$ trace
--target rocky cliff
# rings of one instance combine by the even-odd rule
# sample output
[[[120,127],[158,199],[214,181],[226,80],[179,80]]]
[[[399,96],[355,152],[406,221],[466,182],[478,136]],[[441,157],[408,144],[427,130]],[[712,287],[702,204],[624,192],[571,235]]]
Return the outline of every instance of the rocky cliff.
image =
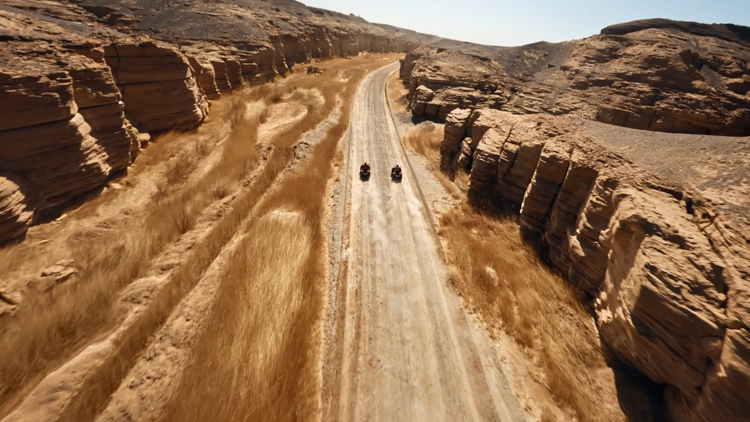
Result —
[[[750,35],[750,29],[732,25],[707,25],[661,20],[635,22],[606,28],[599,34],[586,39],[557,44],[541,43],[512,48],[481,46],[442,40],[431,46],[424,46],[407,55],[402,64],[401,76],[409,85],[410,106],[414,113],[443,120],[455,108],[492,108],[522,114],[574,115],[626,127],[666,132],[743,136],[750,135]]]
[[[750,139],[680,136],[677,141],[630,131],[613,132],[605,125],[566,116],[522,116],[491,109],[470,110],[455,109],[446,118],[445,135],[441,146],[442,168],[446,171],[469,171],[472,194],[497,198],[516,207],[522,230],[540,240],[548,251],[550,261],[576,286],[592,297],[600,334],[620,358],[659,384],[666,384],[666,403],[674,421],[745,421],[750,410],[750,309],[747,305],[750,292],[750,200],[750,186],[745,182],[732,185],[713,180],[711,175],[730,174],[737,180],[746,180],[750,158]],[[660,162],[652,158],[655,147],[672,158]],[[666,174],[674,168],[685,168],[684,177]],[[639,162],[654,172],[647,172],[633,162]],[[627,157],[611,151],[624,150]]]
[[[316,59],[353,56],[363,52],[396,52],[411,49],[410,35],[397,33],[397,28],[382,28],[355,17],[307,7],[294,1],[239,1],[235,3],[85,0],[80,2],[3,0],[0,6],[0,101],[5,107],[0,119],[0,243],[22,235],[41,210],[65,203],[104,184],[113,174],[126,169],[135,159],[142,144],[148,142],[148,134],[171,130],[190,130],[200,125],[209,112],[210,102],[241,87],[266,83],[277,75],[287,73],[294,65]]]

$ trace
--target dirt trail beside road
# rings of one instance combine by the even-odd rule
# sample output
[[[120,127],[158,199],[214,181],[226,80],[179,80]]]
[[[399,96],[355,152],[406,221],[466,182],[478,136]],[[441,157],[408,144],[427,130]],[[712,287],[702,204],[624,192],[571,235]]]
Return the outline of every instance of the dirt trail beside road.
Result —
[[[344,144],[346,164],[343,171],[348,208],[345,212],[341,268],[337,291],[340,297],[329,314],[335,339],[330,340],[329,355],[333,361],[324,366],[324,420],[458,420],[513,421],[524,420],[524,415],[509,388],[487,334],[462,311],[458,297],[449,287],[446,270],[440,259],[434,236],[418,192],[418,187],[406,162],[386,101],[384,88],[387,79],[394,69],[394,65],[377,70],[363,81],[354,99],[350,129]],[[390,168],[396,163],[404,168],[403,184],[390,181]],[[359,165],[366,161],[373,167],[370,181],[360,181],[358,174]]]

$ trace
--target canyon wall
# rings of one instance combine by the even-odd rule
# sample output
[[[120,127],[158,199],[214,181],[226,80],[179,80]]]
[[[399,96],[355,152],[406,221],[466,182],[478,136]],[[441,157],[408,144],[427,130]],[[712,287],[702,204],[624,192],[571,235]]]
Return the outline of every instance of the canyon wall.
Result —
[[[666,401],[670,415],[677,422],[698,421],[709,422],[746,420],[750,410],[750,272],[750,224],[746,218],[747,201],[726,206],[716,205],[722,198],[721,190],[678,186],[644,170],[607,148],[605,142],[583,126],[581,119],[543,115],[521,116],[490,109],[471,110],[455,109],[446,118],[445,134],[441,147],[441,167],[446,172],[468,171],[472,195],[494,198],[511,205],[517,210],[522,231],[541,241],[553,265],[573,284],[593,298],[599,333],[621,359],[659,384],[666,384]],[[744,198],[750,192],[745,184],[730,188],[744,190]]]
[[[166,41],[143,35],[133,26],[141,18],[126,18],[116,9],[51,2],[40,4],[23,0],[12,0],[0,6],[0,99],[5,111],[0,117],[0,244],[22,236],[43,210],[58,206],[105,184],[110,177],[128,168],[152,134],[170,130],[192,130],[201,124],[208,114],[211,101],[240,88],[265,83],[289,71],[296,64],[318,59],[353,56],[363,52],[385,53],[408,50],[411,44],[381,32],[369,33],[355,26],[327,25],[301,20],[281,31],[272,32],[256,21],[250,22],[265,31],[257,38],[219,41],[170,37]],[[212,34],[222,36],[222,28],[214,23]],[[108,23],[96,25],[92,21]]]
[[[543,43],[511,48],[481,46],[453,42],[449,48],[424,46],[407,55],[402,63],[401,77],[409,86],[410,109],[417,115],[443,120],[455,108],[491,108],[522,114],[573,115],[625,127],[665,132],[742,136],[750,135],[750,39],[731,31],[732,25],[707,25],[656,20],[605,28],[601,34],[585,39],[556,44]]]

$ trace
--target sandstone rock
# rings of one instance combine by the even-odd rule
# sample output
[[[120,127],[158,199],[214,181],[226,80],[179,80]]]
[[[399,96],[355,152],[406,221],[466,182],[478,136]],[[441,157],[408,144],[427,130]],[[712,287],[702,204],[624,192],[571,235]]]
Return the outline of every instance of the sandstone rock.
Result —
[[[657,382],[668,382],[687,396],[695,396],[702,387],[709,363],[718,357],[716,353],[704,347],[706,338],[723,338],[725,327],[724,307],[726,303],[724,265],[720,257],[715,255],[708,241],[672,198],[650,192],[645,193],[621,187],[614,196],[616,211],[608,231],[612,252],[597,310],[601,332],[626,360]]]
[[[580,215],[575,234],[568,239],[570,247],[569,255],[571,262],[568,277],[572,284],[591,295],[596,296],[604,279],[608,265],[609,244],[605,242],[604,233],[608,228],[615,209],[612,199],[615,190],[620,184],[617,177],[604,173],[597,179]],[[564,255],[565,251],[559,251],[557,255]]]
[[[242,67],[239,61],[235,60],[229,59],[225,60],[226,66],[226,73],[229,84],[232,88],[232,90],[236,90],[242,87],[244,82],[241,71]]]
[[[516,205],[521,205],[527,189],[532,179],[540,158],[544,144],[543,142],[518,136],[518,126],[514,126],[514,130],[506,145],[507,152],[503,152],[502,162],[511,164],[504,164],[510,168],[505,172],[498,171],[498,186],[501,197]],[[518,145],[515,151],[509,146],[514,146]],[[510,157],[515,154],[513,158]]]
[[[401,78],[410,83],[409,101],[414,114],[425,115],[432,105],[441,108],[500,109],[520,114],[571,114],[612,124],[634,128],[669,132],[730,135],[750,135],[750,70],[742,64],[750,61],[750,40],[737,35],[737,30],[725,26],[667,22],[656,20],[618,27],[614,32],[605,27],[601,34],[585,39],[556,44],[540,43],[514,48],[482,46],[446,41],[436,43],[451,47],[424,46],[407,55],[402,63]],[[417,98],[415,88],[423,85],[434,92],[430,99]],[[441,118],[441,113],[429,114]]]
[[[500,151],[505,141],[505,137],[493,129],[489,129],[483,136],[473,154],[472,169],[470,175],[470,189],[477,192],[487,192],[491,190],[495,182],[497,171],[497,165]]]
[[[520,210],[520,226],[541,235],[552,261],[571,282],[592,297],[602,340],[625,362],[658,383],[667,384],[666,398],[671,418],[678,421],[741,421],[748,409],[750,377],[750,310],[745,299],[750,289],[747,259],[750,255],[744,222],[735,214],[743,203],[734,202],[733,208],[709,201],[701,191],[681,191],[612,152],[605,146],[614,141],[601,139],[578,120],[540,116],[519,116],[498,112],[491,116],[483,110],[474,113],[469,122],[468,133],[482,133],[471,170],[471,188],[494,194],[514,204],[519,191],[526,191]],[[692,176],[710,197],[716,184],[707,184],[697,176]],[[506,127],[510,133],[505,142],[491,141]],[[493,174],[492,162],[496,173],[494,190],[486,175]],[[461,146],[471,150],[470,139]],[[735,148],[735,159],[743,157]],[[643,143],[653,148],[654,140]],[[502,144],[495,150],[487,146]]]
[[[187,59],[175,48],[165,44],[146,39],[140,39],[130,43],[114,44],[105,50],[105,58],[110,68],[114,69],[113,75],[122,94],[126,114],[131,122],[141,130],[148,132],[176,129],[190,130],[200,124],[206,117],[208,110],[208,104],[205,97],[199,90]]]
[[[216,100],[220,98],[219,88],[217,87],[215,71],[211,61],[204,58],[192,55],[187,57],[192,68],[199,86],[208,100]]]
[[[0,177],[0,239],[8,240],[23,236],[30,225],[31,225],[33,214],[29,206],[28,201],[18,185],[11,180],[5,177]]]
[[[6,130],[0,131],[0,171],[13,173],[21,180],[25,191],[35,199],[32,205],[42,208],[68,201],[73,197],[101,185],[111,170],[108,152],[91,135],[92,128],[85,120],[74,99],[77,94],[93,106],[110,98],[106,95],[83,95],[84,90],[74,90],[74,81],[68,72],[61,69],[53,62],[33,62],[24,58],[18,58],[5,66],[3,84],[0,93],[6,104],[20,104],[18,110],[24,110],[27,105],[34,105],[20,115],[17,121],[4,123]],[[0,54],[11,54],[15,51],[36,51],[42,46],[26,43],[21,45],[8,43]],[[83,69],[75,66],[71,68],[73,74],[85,73]],[[111,160],[116,163],[120,158],[113,151]],[[128,139],[124,159],[129,160],[127,148],[130,144]],[[60,98],[65,98],[65,104],[61,107]]]
[[[450,172],[453,166],[452,164],[456,155],[460,150],[461,146],[461,142],[465,137],[468,120],[470,113],[468,110],[455,109],[447,118],[446,121],[444,136],[441,145],[441,169],[446,172]]]
[[[78,112],[78,106],[74,100],[72,85],[72,79],[70,75],[56,67],[24,60],[14,62],[14,69],[10,69],[6,66],[0,69],[0,103],[7,105],[6,110],[0,114],[0,131],[2,131],[62,120],[72,117]],[[4,56],[10,64],[12,52],[6,50]]]
[[[459,168],[468,171],[472,163],[473,159],[473,152],[471,148],[471,138],[466,138],[461,144],[461,150],[456,156],[452,164],[452,168]]]
[[[453,156],[460,150],[460,143],[465,137],[470,110],[456,109],[447,116],[444,137],[441,144],[441,152]]]
[[[222,60],[214,60],[210,62],[214,69],[215,79],[216,86],[220,93],[230,93],[232,89],[231,85],[229,82],[226,71],[226,63]]]
[[[545,144],[535,173],[521,205],[521,227],[531,232],[541,232],[556,197],[565,179],[570,163],[570,156],[573,148],[569,143],[552,141]]]
[[[561,187],[557,198],[551,211],[549,220],[545,229],[544,237],[549,247],[551,261],[565,274],[568,274],[572,261],[570,254],[570,239],[576,232],[579,214],[593,187],[599,175],[598,165],[590,159],[591,151],[576,149],[572,154],[567,175]]]
[[[115,84],[109,67],[102,63],[97,63],[89,59],[69,57],[68,71],[73,80],[74,98],[79,107],[79,112],[92,129],[91,136],[94,137],[107,155],[106,162],[110,167],[110,171],[118,171],[127,168],[138,154],[137,131],[125,117],[124,107],[119,90]]]

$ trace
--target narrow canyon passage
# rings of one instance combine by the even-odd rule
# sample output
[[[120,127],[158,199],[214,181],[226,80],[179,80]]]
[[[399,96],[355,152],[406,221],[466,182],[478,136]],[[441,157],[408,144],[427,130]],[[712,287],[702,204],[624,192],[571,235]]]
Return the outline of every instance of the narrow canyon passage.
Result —
[[[339,281],[339,308],[334,311],[336,339],[330,342],[341,350],[328,352],[338,362],[330,362],[324,374],[324,409],[323,420],[459,420],[514,421],[523,419],[519,406],[508,387],[485,332],[468,319],[462,310],[458,298],[448,287],[447,273],[439,256],[436,243],[417,192],[417,182],[407,170],[402,183],[391,182],[389,170],[396,163],[408,170],[384,95],[386,79],[397,67],[389,66],[375,72],[363,81],[354,99],[350,130],[344,145],[348,161],[344,175],[348,201],[348,229],[344,229],[343,274]],[[358,169],[363,161],[372,166],[372,177],[367,181],[359,180]]]

